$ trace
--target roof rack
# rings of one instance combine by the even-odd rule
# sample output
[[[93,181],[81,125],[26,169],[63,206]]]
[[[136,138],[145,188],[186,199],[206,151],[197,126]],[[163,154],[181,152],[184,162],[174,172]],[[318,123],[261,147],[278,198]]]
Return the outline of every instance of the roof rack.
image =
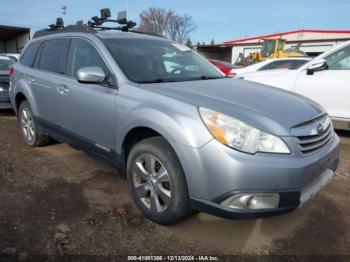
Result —
[[[84,25],[80,25],[76,24],[78,25],[70,25],[66,27],[62,28],[58,30],[45,29],[37,31],[33,36],[33,39],[48,35],[60,33],[76,32],[89,33],[96,33],[96,30],[83,24]]]
[[[47,35],[60,33],[73,32],[95,33],[102,30],[119,30],[124,32],[128,32],[132,28],[136,26],[135,22],[127,20],[127,12],[125,11],[119,12],[116,20],[110,19],[111,15],[110,9],[106,8],[100,10],[100,17],[96,16],[92,17],[90,21],[86,25],[82,20],[78,21],[76,25],[70,25],[66,27],[64,25],[63,18],[57,18],[56,24],[49,25],[49,28],[38,31],[34,34],[33,38],[36,38]],[[116,23],[120,25],[116,27],[107,27],[102,25],[105,23]],[[136,31],[134,33],[142,33]]]

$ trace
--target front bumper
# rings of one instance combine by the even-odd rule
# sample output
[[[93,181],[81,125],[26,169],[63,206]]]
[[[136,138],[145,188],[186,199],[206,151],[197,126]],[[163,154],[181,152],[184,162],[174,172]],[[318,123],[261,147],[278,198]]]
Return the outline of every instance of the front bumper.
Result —
[[[307,156],[300,155],[293,153],[289,155],[263,154],[250,155],[238,152],[223,145],[214,139],[206,145],[198,149],[186,147],[181,147],[180,160],[184,167],[193,209],[228,218],[256,218],[277,215],[294,210],[311,198],[327,184],[332,177],[339,164],[339,138],[335,134],[331,141],[319,151]],[[279,194],[279,202],[278,207],[271,209],[260,209],[256,210],[227,208],[221,205],[223,201],[237,194],[243,193],[264,193]]]
[[[292,211],[300,207],[306,202],[314,197],[323,187],[327,185],[332,178],[334,174],[334,170],[332,168],[336,169],[338,165],[339,161],[333,162],[333,166],[327,169],[321,174],[319,178],[314,181],[309,185],[300,191],[283,192],[269,191],[256,191],[253,193],[276,193],[280,195],[279,205],[277,208],[260,210],[231,210],[233,209],[223,207],[220,203],[225,200],[227,196],[226,197],[222,196],[222,200],[218,199],[215,201],[207,201],[203,200],[191,199],[191,204],[193,209],[212,214],[218,216],[226,218],[239,219],[248,219],[268,217],[284,214]],[[243,191],[232,193],[233,195],[237,194],[241,194]],[[250,193],[252,191],[246,191]]]

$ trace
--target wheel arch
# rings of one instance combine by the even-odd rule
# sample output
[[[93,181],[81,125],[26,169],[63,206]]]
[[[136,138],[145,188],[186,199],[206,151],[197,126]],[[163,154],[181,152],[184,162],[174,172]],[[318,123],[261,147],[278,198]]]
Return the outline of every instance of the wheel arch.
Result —
[[[149,127],[143,126],[138,126],[129,130],[127,134],[125,136],[122,143],[121,151],[123,155],[123,158],[125,162],[124,165],[126,162],[129,154],[133,147],[139,142],[145,139],[153,137],[163,137],[166,141],[166,138],[161,134],[153,129]]]
[[[136,125],[128,130],[123,137],[120,151],[121,153],[122,164],[126,171],[126,165],[128,156],[130,152],[134,145],[143,140],[153,137],[161,137],[167,142],[174,152],[180,163],[183,170],[184,170],[186,182],[187,181],[186,164],[183,158],[183,154],[181,148],[175,140],[165,131],[161,128],[157,128],[155,125],[150,124],[148,125],[144,123],[143,125]],[[123,172],[125,176],[126,172]]]
[[[27,101],[28,100],[26,96],[21,92],[18,92],[15,97],[15,109],[18,115],[19,108],[21,104],[23,101]]]
[[[37,111],[38,113],[36,102],[35,104],[35,99],[32,93],[30,86],[22,79],[15,84],[12,97],[12,101],[14,104],[14,109],[15,109],[17,114],[18,114],[18,110],[21,102],[25,100],[27,100],[30,105],[33,112],[34,116],[37,116]]]

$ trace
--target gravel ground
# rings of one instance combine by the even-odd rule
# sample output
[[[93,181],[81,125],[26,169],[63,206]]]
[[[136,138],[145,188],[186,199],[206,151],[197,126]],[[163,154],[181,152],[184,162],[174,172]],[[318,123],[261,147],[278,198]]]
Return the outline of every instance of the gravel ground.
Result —
[[[31,148],[26,145],[20,135],[17,121],[11,112],[0,113],[0,261],[13,259],[24,261],[34,257],[36,261],[41,256],[55,258],[73,254],[77,258],[109,258],[124,258],[128,255],[218,255],[230,262],[231,258],[224,255],[239,255],[239,260],[255,260],[257,255],[292,255],[291,259],[300,261],[304,258],[319,260],[315,255],[321,255],[332,260],[348,260],[350,256],[350,176],[350,133],[342,133],[341,164],[332,182],[313,200],[297,211],[282,216],[264,219],[239,221],[222,219],[202,213],[194,214],[175,226],[167,227],[157,225],[143,218],[134,205],[128,191],[127,182],[120,178],[118,171],[108,164],[75,150],[64,144],[57,144],[43,148]]]

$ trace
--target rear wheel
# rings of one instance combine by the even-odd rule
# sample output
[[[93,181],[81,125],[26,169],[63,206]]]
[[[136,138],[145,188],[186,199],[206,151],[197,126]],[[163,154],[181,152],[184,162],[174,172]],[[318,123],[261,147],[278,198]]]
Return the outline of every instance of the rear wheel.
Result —
[[[186,180],[180,163],[175,153],[168,143],[162,137],[156,137],[144,140],[135,145],[128,156],[127,171],[128,179],[133,199],[143,215],[157,223],[162,224],[174,224],[188,214],[191,210]]]
[[[32,113],[31,107],[27,101],[23,101],[20,106],[19,109],[19,119],[21,130],[21,132],[27,144],[34,147],[39,147],[48,145],[50,141],[50,138],[46,135],[40,134],[38,131],[36,123]]]

